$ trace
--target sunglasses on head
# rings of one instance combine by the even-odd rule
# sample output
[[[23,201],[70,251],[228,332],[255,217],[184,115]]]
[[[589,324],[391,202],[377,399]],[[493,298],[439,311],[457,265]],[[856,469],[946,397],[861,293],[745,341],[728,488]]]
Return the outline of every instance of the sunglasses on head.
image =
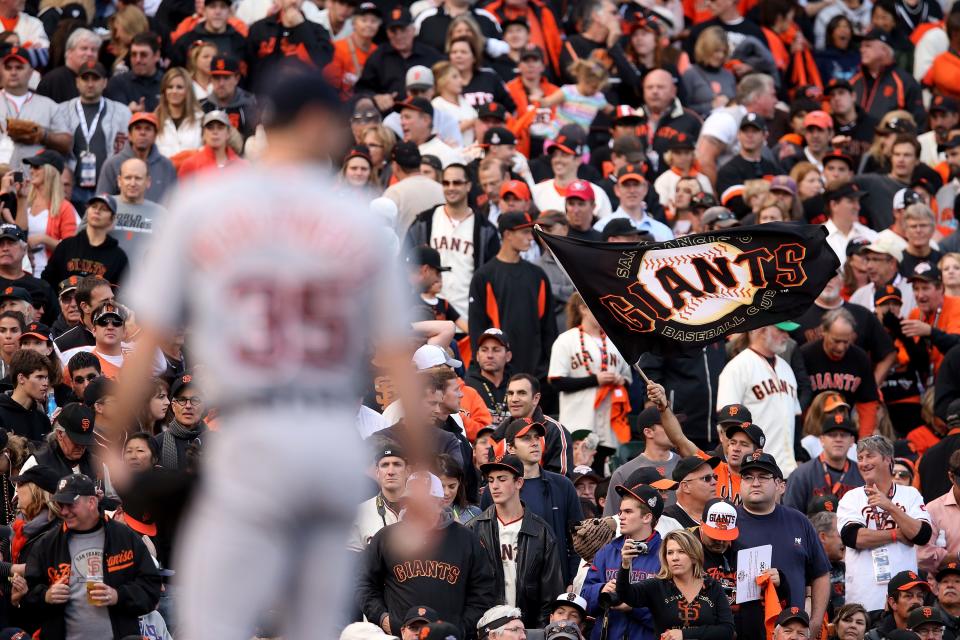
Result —
[[[95,324],[101,327],[106,327],[108,326],[116,328],[122,327],[125,323],[121,320],[112,318],[103,318],[97,320]]]

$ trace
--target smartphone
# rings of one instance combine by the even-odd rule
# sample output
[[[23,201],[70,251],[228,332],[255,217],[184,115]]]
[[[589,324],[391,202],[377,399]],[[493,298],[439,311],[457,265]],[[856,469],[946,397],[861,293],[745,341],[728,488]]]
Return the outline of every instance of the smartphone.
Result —
[[[14,171],[13,174],[13,181],[16,183],[22,183],[23,181],[23,172],[21,171]]]

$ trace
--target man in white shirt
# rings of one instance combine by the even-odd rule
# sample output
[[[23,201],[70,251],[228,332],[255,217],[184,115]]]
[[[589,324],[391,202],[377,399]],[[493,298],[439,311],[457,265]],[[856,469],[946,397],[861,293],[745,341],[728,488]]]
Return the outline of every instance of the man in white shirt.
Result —
[[[901,290],[903,301],[901,312],[901,318],[908,318],[910,313],[916,306],[912,287],[899,272],[899,266],[903,259],[903,251],[888,240],[879,238],[861,249],[860,253],[866,260],[869,282],[855,291],[848,301],[874,311],[874,294],[877,288],[890,284],[897,287]]]
[[[432,101],[434,95],[434,77],[432,72],[428,67],[421,65],[416,65],[407,70],[405,78],[405,89],[407,93],[407,98],[422,97]],[[443,141],[447,141],[453,146],[462,146],[462,134],[459,127],[459,122],[448,113],[441,110],[434,110],[433,125],[433,133]],[[399,112],[394,111],[383,118],[383,125],[395,132],[399,137],[403,137],[403,131]]]
[[[846,259],[846,249],[849,242],[854,239],[858,238],[872,242],[877,238],[877,232],[862,224],[858,220],[860,209],[860,201],[866,194],[858,185],[849,181],[838,181],[828,184],[824,196],[828,220],[824,225],[828,231],[827,242],[837,255],[841,262],[841,267]]]
[[[430,101],[423,97],[414,97],[397,105],[401,108],[400,119],[404,140],[415,142],[418,146],[421,155],[433,155],[439,158],[444,167],[454,163],[462,163],[463,159],[460,153],[441,140],[433,132],[434,109]]]
[[[583,182],[591,186],[594,197],[594,216],[603,219],[612,215],[612,206],[606,193],[596,184],[578,179],[578,170],[582,161],[582,154],[587,140],[581,129],[575,125],[567,125],[554,140],[546,143],[545,152],[549,158],[554,177],[535,184],[532,190],[533,201],[540,211],[554,210],[564,211],[568,188],[575,182]]]
[[[658,242],[672,240],[674,236],[670,228],[666,225],[654,219],[647,214],[645,199],[649,185],[640,166],[632,164],[627,164],[616,172],[617,181],[614,186],[615,193],[620,202],[618,209],[606,218],[601,218],[594,226],[595,230],[602,231],[610,220],[616,218],[627,218],[638,231],[648,233]]]

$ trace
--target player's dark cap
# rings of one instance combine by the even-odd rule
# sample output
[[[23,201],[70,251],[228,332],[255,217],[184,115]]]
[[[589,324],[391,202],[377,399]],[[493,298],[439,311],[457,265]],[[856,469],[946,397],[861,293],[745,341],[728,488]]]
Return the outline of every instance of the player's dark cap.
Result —
[[[833,431],[844,431],[856,437],[858,436],[858,428],[848,416],[843,412],[837,412],[830,416],[825,417],[822,423],[821,433],[826,434]]]
[[[742,130],[751,127],[755,128],[761,131],[767,131],[767,123],[764,117],[756,113],[751,112],[746,114],[740,122],[739,129]]]
[[[809,616],[803,608],[797,607],[789,607],[782,610],[776,620],[776,626],[782,626],[795,621],[801,622],[804,626],[809,627],[810,623]]]
[[[345,111],[345,104],[340,98],[339,92],[330,85],[321,72],[302,63],[288,60],[273,66],[274,70],[261,85],[257,94],[260,105],[260,121],[267,129],[287,126],[293,123],[306,109],[319,108],[338,114]]]
[[[491,327],[484,331],[477,339],[477,345],[478,349],[486,340],[493,340],[498,342],[508,350],[511,348],[506,334],[500,328]]]
[[[498,229],[501,234],[507,231],[516,231],[526,229],[532,229],[534,225],[534,219],[528,212],[512,212],[510,213],[501,213],[498,219]]]
[[[410,11],[405,6],[397,6],[392,9],[387,17],[385,27],[387,30],[395,27],[405,27],[411,25],[413,21]]]
[[[516,137],[507,127],[492,127],[485,132],[483,138],[483,144],[488,145],[515,145],[517,141]]]
[[[523,464],[517,456],[512,454],[506,454],[495,460],[480,465],[481,475],[485,477],[491,472],[499,470],[505,470],[511,473],[516,477],[523,477]]]
[[[501,104],[497,102],[491,102],[480,106],[477,110],[479,120],[493,119],[502,122],[506,122],[507,113],[506,108]]]
[[[394,443],[387,443],[377,449],[374,458],[374,462],[377,464],[386,457],[396,457],[406,461],[407,459],[406,455],[400,447]]]
[[[543,423],[535,421],[529,418],[514,418],[507,424],[505,432],[505,439],[507,443],[512,443],[517,437],[521,437],[532,431],[541,437],[544,437],[546,433]]]
[[[665,478],[662,472],[657,467],[642,467],[633,471],[628,477],[624,483],[625,486],[633,486],[641,484],[645,484],[664,491],[676,489],[679,483],[669,478]]]
[[[420,167],[422,161],[422,157],[418,147],[413,141],[399,141],[394,147],[392,152],[391,159],[404,169],[416,169]]]
[[[942,580],[942,578],[948,575],[955,575],[960,576],[960,564],[955,560],[951,560],[948,558],[940,564],[936,573],[935,577],[938,582]]]
[[[728,422],[733,423],[752,422],[752,414],[743,404],[731,404],[723,407],[717,412],[717,423],[721,425]]]
[[[890,302],[894,302],[898,304],[902,304],[903,300],[900,289],[893,285],[889,284],[875,289],[874,298],[874,304],[877,306]]]
[[[649,485],[643,484],[637,484],[632,486],[620,485],[616,486],[615,491],[622,497],[633,497],[645,505],[653,513],[655,521],[661,516],[664,508],[664,501],[658,490]]]
[[[704,465],[708,465],[711,469],[715,469],[721,461],[719,457],[715,457],[704,458],[697,456],[689,456],[681,459],[674,468],[672,474],[673,480],[679,483],[685,480],[690,473],[692,473]]]
[[[16,485],[31,483],[52,494],[56,492],[61,475],[57,470],[50,466],[42,464],[38,464],[22,472],[17,476],[11,478],[11,482]]]
[[[831,494],[824,494],[826,495],[816,496],[809,501],[806,511],[808,517],[821,512],[825,512],[836,513],[839,501],[835,495]]]
[[[761,428],[751,422],[744,421],[739,423],[726,423],[725,430],[725,434],[729,439],[734,434],[740,432],[744,433],[758,449],[762,449],[765,445],[765,434]]]
[[[173,398],[177,397],[182,390],[189,386],[196,384],[195,377],[191,372],[185,372],[179,376],[172,382],[170,390],[170,397]]]
[[[451,271],[451,267],[445,267],[442,265],[440,253],[435,249],[426,245],[422,245],[412,249],[406,257],[405,262],[410,265],[419,266],[426,265],[440,272],[446,272]]]
[[[772,455],[757,450],[745,457],[741,464],[740,471],[741,475],[745,474],[747,470],[759,470],[766,471],[773,474],[777,478],[782,479],[783,475],[775,459]]]
[[[96,487],[92,479],[86,475],[78,473],[65,476],[59,480],[56,491],[52,498],[55,503],[74,503],[82,497],[97,496]]]
[[[93,446],[96,442],[94,435],[95,415],[92,409],[78,402],[65,404],[56,418],[57,425],[63,427],[71,441],[77,445],[87,447]]]
[[[402,626],[408,626],[418,622],[434,623],[439,621],[440,617],[437,611],[429,607],[417,605],[408,609],[403,619]]]
[[[0,293],[0,302],[11,300],[21,300],[32,304],[33,299],[29,291],[22,287],[14,286],[7,286]]]
[[[929,584],[918,576],[917,573],[911,570],[906,570],[898,573],[892,577],[888,583],[887,590],[888,596],[896,596],[897,592],[907,591],[915,587],[919,587],[929,592],[930,588]]]
[[[907,620],[907,627],[911,630],[915,631],[920,627],[924,625],[945,626],[945,622],[937,609],[929,606],[923,606],[913,609],[909,614]]]

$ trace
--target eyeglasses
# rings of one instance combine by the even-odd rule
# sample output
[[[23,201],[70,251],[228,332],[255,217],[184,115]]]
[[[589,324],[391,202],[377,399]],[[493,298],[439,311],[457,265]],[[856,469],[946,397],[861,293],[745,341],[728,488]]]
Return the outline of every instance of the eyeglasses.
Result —
[[[465,180],[442,180],[442,186],[446,187],[457,186],[462,186],[469,183]]]
[[[82,384],[86,382],[90,382],[100,376],[94,373],[92,373],[85,376],[73,376],[73,382],[78,385]]]
[[[745,475],[741,476],[741,482],[748,484],[752,484],[757,482],[761,483],[765,483],[773,480],[774,476],[771,474],[760,474],[756,475]]]
[[[104,327],[111,326],[109,327],[119,328],[124,326],[124,322],[120,320],[116,319],[98,319],[95,324],[100,327]]]
[[[682,482],[690,482],[696,480],[706,483],[710,483],[712,479],[713,481],[717,481],[719,478],[718,474],[709,474],[699,477],[687,479]]]
[[[181,398],[175,398],[171,401],[180,406],[184,406],[189,405],[195,407],[199,406],[203,404],[203,399],[200,397],[185,397]]]
[[[506,627],[502,628],[502,632],[521,633],[525,632],[525,627],[522,625],[518,626]]]

